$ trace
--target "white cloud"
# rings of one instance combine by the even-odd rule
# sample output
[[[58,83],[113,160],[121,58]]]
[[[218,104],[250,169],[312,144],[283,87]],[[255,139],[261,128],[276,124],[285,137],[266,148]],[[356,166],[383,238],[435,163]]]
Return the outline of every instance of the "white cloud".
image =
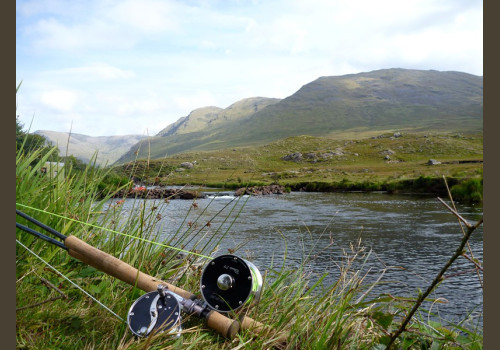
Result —
[[[213,41],[209,40],[202,40],[201,45],[202,48],[212,50],[217,48],[217,46]]]
[[[120,68],[104,63],[90,63],[89,65],[78,67],[62,68],[62,69],[46,71],[41,73],[47,78],[64,80],[68,82],[76,79],[82,81],[95,81],[106,80],[129,79],[134,77],[135,73],[131,70],[120,69]]]
[[[113,101],[113,104],[107,106],[113,114],[119,116],[123,116],[129,118],[139,119],[145,117],[149,114],[152,114],[160,112],[165,108],[164,104],[160,102],[161,100],[157,95],[156,97],[150,96],[139,96],[138,98],[132,99],[128,98],[128,96],[117,96],[115,95],[113,99],[106,98],[105,100]]]
[[[332,1],[328,0],[216,1],[124,0],[37,0],[29,1],[17,0],[16,72],[23,85],[19,93],[19,111],[26,124],[35,112],[34,128],[66,131],[72,120],[74,132],[92,135],[141,134],[147,130],[154,134],[194,109],[209,105],[225,107],[242,98],[256,96],[285,98],[319,76],[347,74],[393,67],[424,69],[455,70],[482,75],[482,3],[473,1],[429,0]]]
[[[26,16],[35,16],[36,20],[29,26],[25,28],[24,34],[33,38],[35,48],[41,51],[48,50],[77,51],[105,49],[130,49],[142,41],[159,37],[169,30],[174,33],[179,29],[177,9],[174,2],[157,0],[130,1],[90,1],[86,2],[48,1],[27,2],[20,4],[18,12]],[[62,10],[67,7],[73,10]],[[83,9],[82,3],[86,5]]]
[[[169,30],[177,30],[179,26],[175,3],[171,2],[154,0],[143,0],[139,1],[133,0],[115,2],[114,6],[102,9],[105,11],[104,15],[111,23],[115,23],[121,26],[127,27],[129,26],[138,31],[150,34],[156,34]]]
[[[172,100],[176,107],[176,109],[185,110],[190,110],[201,107],[218,105],[217,104],[216,100],[210,91],[202,91],[198,90],[193,92],[181,95],[174,94],[172,97]],[[185,116],[184,114],[178,118]],[[198,106],[194,108],[193,106]]]
[[[89,2],[76,0],[71,1],[63,0],[34,0],[22,1],[18,0],[16,3],[16,11],[23,16],[31,17],[32,16],[47,15],[47,14],[51,15],[74,16],[80,16],[85,13],[88,8]]]
[[[27,33],[34,38],[34,48],[41,52],[46,52],[51,50],[73,52],[85,52],[86,50],[109,49],[125,49],[132,48],[138,41],[137,35],[126,31],[102,20],[97,18],[85,23],[66,24],[54,18],[49,18],[38,21],[34,26],[29,29]]]
[[[66,112],[71,111],[77,102],[78,97],[76,92],[63,89],[59,89],[57,90],[53,90],[43,91],[40,96],[40,102],[46,106],[59,112]]]

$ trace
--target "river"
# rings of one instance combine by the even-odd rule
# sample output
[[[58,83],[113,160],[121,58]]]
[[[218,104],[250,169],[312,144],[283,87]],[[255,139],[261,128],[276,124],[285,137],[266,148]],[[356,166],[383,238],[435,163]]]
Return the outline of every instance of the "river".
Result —
[[[168,203],[157,200],[140,200],[126,199],[122,209],[124,215],[129,215],[145,204],[148,210],[156,206],[155,215],[160,214],[158,229],[162,238],[176,245],[187,244],[187,248],[193,248],[193,241],[210,242],[203,254],[210,254],[217,246],[219,250],[211,255],[228,254],[228,249],[237,249],[236,254],[253,262],[263,274],[273,263],[275,267],[281,266],[286,256],[285,264],[293,268],[304,262],[308,256],[314,256],[313,260],[305,264],[311,273],[312,282],[326,271],[329,275],[325,283],[334,283],[344,248],[348,250],[351,244],[361,240],[361,245],[372,252],[363,270],[370,271],[367,281],[377,279],[384,267],[393,266],[400,267],[387,269],[382,279],[383,284],[374,289],[371,295],[388,292],[393,295],[416,297],[418,288],[424,290],[457,249],[463,235],[456,218],[435,197],[378,193],[323,193],[293,192],[283,195],[236,198],[229,193],[210,193],[207,198],[195,200],[196,206],[189,200],[173,200]],[[461,256],[448,271],[449,277],[442,282],[431,297],[447,299],[447,303],[432,306],[432,310],[446,320],[456,321],[469,315],[468,327],[482,326],[483,292],[472,263]],[[475,223],[482,217],[482,207],[469,206],[457,204],[458,212],[471,223]],[[474,257],[482,261],[483,255],[483,233],[481,225],[473,234],[470,244]],[[189,243],[187,234],[181,243],[178,237],[189,229],[199,236]],[[200,249],[203,244],[198,244],[195,248]],[[203,227],[209,221],[209,227]]]

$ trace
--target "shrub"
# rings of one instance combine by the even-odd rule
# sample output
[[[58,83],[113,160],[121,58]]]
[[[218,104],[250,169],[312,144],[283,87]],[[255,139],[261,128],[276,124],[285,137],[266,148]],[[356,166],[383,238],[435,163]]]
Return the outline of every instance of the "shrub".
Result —
[[[451,187],[451,191],[452,197],[456,200],[460,202],[467,203],[481,203],[483,199],[483,177],[479,178],[469,179]]]

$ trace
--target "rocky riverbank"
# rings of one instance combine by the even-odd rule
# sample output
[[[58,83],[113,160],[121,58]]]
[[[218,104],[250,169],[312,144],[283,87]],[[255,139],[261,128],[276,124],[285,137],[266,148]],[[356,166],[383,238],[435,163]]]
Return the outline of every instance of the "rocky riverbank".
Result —
[[[118,192],[115,196],[115,198],[132,198],[155,199],[191,199],[204,198],[206,197],[205,193],[193,190],[177,189],[175,188],[159,187],[148,189],[144,186],[140,186],[129,190],[123,190]]]
[[[252,195],[259,196],[264,195],[279,194],[283,194],[287,192],[285,187],[280,185],[268,185],[266,186],[260,186],[246,187],[240,188],[235,191],[235,196],[248,195]]]

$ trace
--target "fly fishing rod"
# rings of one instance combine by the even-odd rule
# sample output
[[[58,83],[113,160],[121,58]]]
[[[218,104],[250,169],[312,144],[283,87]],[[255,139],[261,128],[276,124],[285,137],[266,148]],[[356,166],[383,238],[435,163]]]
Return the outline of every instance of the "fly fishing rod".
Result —
[[[213,259],[205,266],[200,281],[200,288],[203,299],[199,299],[192,293],[146,274],[117,258],[98,249],[71,235],[66,236],[59,232],[16,209],[16,214],[52,234],[62,241],[57,240],[21,224],[16,222],[16,227],[67,251],[69,255],[105,273],[146,292],[133,303],[128,312],[127,323],[132,333],[139,337],[144,337],[155,331],[164,332],[168,330],[179,333],[181,329],[181,311],[197,316],[205,320],[207,326],[227,338],[232,339],[240,329],[247,330],[256,335],[269,327],[249,317],[245,316],[238,321],[229,318],[225,315],[259,299],[262,287],[262,276],[255,265],[234,255],[222,255]],[[286,340],[286,336],[280,334],[278,341],[282,342]]]

